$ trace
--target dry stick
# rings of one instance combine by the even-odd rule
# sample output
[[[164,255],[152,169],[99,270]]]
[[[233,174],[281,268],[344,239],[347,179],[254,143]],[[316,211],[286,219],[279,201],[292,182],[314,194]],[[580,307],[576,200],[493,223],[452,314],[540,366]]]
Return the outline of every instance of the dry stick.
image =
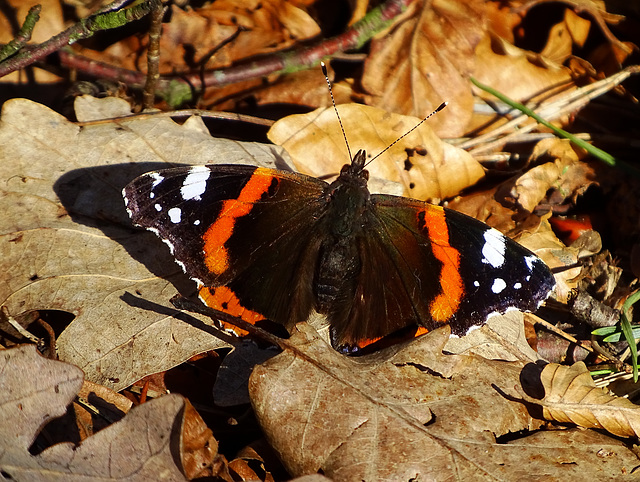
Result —
[[[533,314],[529,314],[535,322],[549,331],[591,353],[596,353],[604,359],[610,360],[618,365],[627,365],[613,355],[602,349],[598,350],[595,349],[591,346],[587,345],[581,341],[550,323]]]
[[[161,1],[153,5],[150,15],[149,42],[147,54],[147,73],[146,82],[143,94],[143,106],[145,109],[154,107],[155,94],[156,87],[159,77],[160,44],[162,29],[162,21],[164,12],[164,8]]]
[[[375,35],[389,26],[397,16],[403,12],[412,0],[389,0],[372,11],[342,34],[319,42],[312,46],[299,50],[282,52],[253,61],[239,64],[231,67],[207,72],[203,77],[200,72],[178,77],[161,77],[157,86],[157,93],[174,105],[191,100],[194,92],[206,87],[223,85],[276,73],[289,73],[317,66],[319,61],[342,51],[358,49]],[[122,81],[133,86],[142,86],[146,80],[143,73],[118,68],[108,64],[94,61],[67,51],[61,51],[60,56],[62,64],[99,77],[117,81]]]
[[[20,50],[31,38],[32,33],[35,26],[40,17],[41,5],[35,5],[30,8],[23,24],[15,38],[3,47],[0,50],[0,63]]]
[[[219,112],[196,109],[180,109],[182,110],[162,111],[156,111],[140,113],[117,117],[80,122],[76,122],[75,125],[80,126],[89,126],[105,124],[118,123],[156,117],[164,117],[175,118],[197,116],[214,119],[234,121],[269,127],[273,125],[275,121],[248,115],[228,112]]]
[[[118,27],[145,16],[158,0],[150,0],[123,10],[118,10],[129,0],[118,0],[102,8],[95,14],[79,22],[65,31],[38,45],[24,50],[0,64],[0,78],[12,72],[26,67],[56,51],[79,40],[91,37],[95,32]]]

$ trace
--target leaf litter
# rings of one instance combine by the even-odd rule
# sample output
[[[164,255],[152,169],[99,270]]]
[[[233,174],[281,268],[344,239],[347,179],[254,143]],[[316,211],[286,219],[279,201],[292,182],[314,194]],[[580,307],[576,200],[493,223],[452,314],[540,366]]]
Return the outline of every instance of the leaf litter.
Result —
[[[604,427],[617,436],[635,435],[634,406],[593,386],[584,367],[549,367],[542,378],[546,396],[531,398],[511,389],[521,385],[524,364],[541,358],[525,344],[521,319],[501,325],[496,337],[485,327],[468,340],[451,340],[444,350],[462,355],[442,355],[443,334],[435,333],[372,358],[348,359],[331,352],[307,326],[301,324],[288,350],[255,370],[251,383],[253,403],[270,440],[293,475],[322,470],[337,481],[363,475],[375,477],[427,474],[435,478],[530,479],[590,474],[602,478],[631,475],[638,464],[636,455],[619,441],[597,431],[557,430],[539,431],[541,419],[593,428]],[[6,280],[0,293],[4,304],[17,316],[26,308],[65,310],[76,316],[57,341],[61,358],[79,365],[89,379],[117,390],[222,344],[202,331],[207,322],[177,314],[166,301],[177,291],[187,293],[192,288],[171,260],[167,250],[149,233],[131,233],[119,197],[120,188],[135,175],[167,164],[211,162],[213,156],[283,167],[284,152],[269,147],[212,139],[198,117],[179,124],[167,118],[153,117],[91,125],[90,121],[130,114],[127,102],[78,98],[75,114],[89,125],[77,126],[41,106],[21,100],[5,103],[0,121],[0,178],[6,179],[0,194],[5,213],[1,242]],[[606,26],[621,21],[592,2],[579,2],[589,19],[575,16],[569,8],[553,28],[540,58],[514,46],[511,28],[521,20],[514,12],[499,12],[486,2],[466,2],[476,22],[450,15],[461,3],[442,0],[433,11],[424,11],[419,1],[388,31],[373,42],[361,86],[339,81],[335,88],[345,100],[353,96],[404,114],[422,115],[446,93],[459,101],[435,126],[439,134],[458,135],[486,124],[488,118],[471,113],[474,101],[464,77],[469,73],[515,98],[531,98],[555,85],[559,95],[574,87],[570,76],[578,61],[568,56],[597,23],[609,40],[606,58],[624,59],[626,44],[616,40]],[[582,161],[582,154],[551,140],[552,147],[541,142],[529,161],[535,167],[468,206],[479,218],[517,233],[551,266],[564,267],[592,254],[580,248],[567,249],[555,236],[546,222],[514,218],[547,202],[554,209],[561,202],[576,204],[589,188],[615,189],[618,178]],[[437,169],[440,159],[415,162],[418,145],[426,144],[430,155],[446,148],[459,161],[474,160],[429,134],[415,141],[400,163],[379,174],[386,179],[393,170],[405,193],[438,199],[454,196],[485,174],[473,163],[474,174],[457,186]],[[246,41],[259,48],[268,37],[274,49],[293,44],[315,28],[287,2],[269,2],[266,12],[281,23],[272,24],[260,9],[248,9],[240,21],[256,31],[254,38],[244,37],[211,61],[229,64],[248,51]],[[233,31],[219,11],[239,12],[233,2],[215,2],[213,9],[187,12],[173,5],[173,35],[163,36],[166,68],[173,69],[184,56],[183,44],[197,43],[205,36],[213,45]],[[282,76],[295,90],[267,86],[254,92],[257,103],[298,98],[307,105],[327,102],[299,95],[324,82],[304,73]],[[337,164],[325,165],[319,156],[295,165],[317,176],[337,171],[346,158],[340,147],[327,156]],[[590,275],[576,266],[559,275],[558,301],[568,300],[570,291]],[[34,455],[24,453],[46,415],[38,414],[21,432],[20,463],[28,468]],[[215,442],[200,424],[197,448],[209,445],[210,453],[192,455],[190,478],[203,462],[212,464]],[[261,82],[256,80],[216,91],[205,101],[213,103]],[[381,136],[399,125],[377,113],[369,137]],[[465,36],[465,50],[454,49],[458,37],[437,28],[433,12]],[[162,416],[165,428],[175,413],[152,401],[149,419]],[[616,191],[623,205],[635,205],[632,188]],[[250,454],[236,465],[247,481],[250,477]],[[60,378],[48,369],[31,369],[49,383]],[[356,133],[351,147],[373,149]],[[65,445],[45,449],[43,458],[66,451]],[[273,16],[273,5],[286,5],[287,16]],[[107,54],[122,61],[122,44]],[[406,50],[410,63],[398,69],[398,60]],[[85,467],[74,459],[67,465],[80,473]],[[417,51],[421,36],[429,39],[428,48]],[[631,219],[624,224],[632,234],[638,224]],[[542,414],[532,418],[531,406],[541,407]],[[69,402],[57,401],[55,415]],[[605,63],[593,57],[592,64],[601,69]],[[296,129],[302,124],[296,118],[288,120]],[[98,441],[90,434],[84,448]],[[207,28],[192,28],[204,18]],[[330,139],[341,147],[340,133]],[[363,120],[353,113],[354,124]]]

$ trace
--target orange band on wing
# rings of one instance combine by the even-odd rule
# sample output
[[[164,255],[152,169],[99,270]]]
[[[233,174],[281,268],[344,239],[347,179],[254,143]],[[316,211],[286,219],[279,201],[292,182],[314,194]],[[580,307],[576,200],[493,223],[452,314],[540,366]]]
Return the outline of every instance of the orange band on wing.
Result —
[[[460,263],[460,254],[457,249],[449,245],[449,234],[444,211],[436,208],[423,211],[425,218],[425,224],[428,228],[432,251],[435,257],[443,263],[439,278],[441,293],[430,303],[430,313],[434,321],[441,323],[445,323],[455,314],[464,295],[464,285],[459,271]]]
[[[207,268],[214,274],[219,275],[225,272],[229,267],[229,260],[228,251],[225,244],[233,233],[237,219],[248,214],[253,206],[268,189],[274,178],[268,175],[256,175],[265,169],[257,168],[242,190],[238,198],[224,201],[219,215],[214,223],[208,228],[203,237],[204,241],[204,257]]]
[[[429,332],[429,330],[425,327],[419,326],[416,330],[414,337],[416,337],[420,336]]]
[[[242,319],[247,322],[253,324],[266,318],[262,315],[243,307],[236,295],[231,289],[225,286],[215,288],[201,287],[199,291],[199,298],[208,306],[214,309]],[[246,331],[221,321],[223,327],[231,330],[239,336],[244,336],[248,334]]]

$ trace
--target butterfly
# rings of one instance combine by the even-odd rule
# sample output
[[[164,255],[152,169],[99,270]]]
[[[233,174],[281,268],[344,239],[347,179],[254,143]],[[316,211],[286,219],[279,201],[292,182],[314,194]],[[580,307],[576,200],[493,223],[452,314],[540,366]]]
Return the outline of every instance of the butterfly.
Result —
[[[143,174],[122,190],[128,212],[134,223],[152,231],[168,244],[177,262],[197,284],[200,299],[210,307],[254,323],[267,318],[290,329],[297,322],[306,320],[313,309],[327,316],[334,347],[362,346],[411,325],[430,330],[448,323],[454,335],[463,335],[486,321],[491,315],[513,308],[535,311],[556,285],[552,274],[543,261],[525,248],[484,223],[453,210],[410,198],[370,193],[367,186],[366,153],[360,149],[332,183],[302,174],[247,165],[212,165],[171,168]]]

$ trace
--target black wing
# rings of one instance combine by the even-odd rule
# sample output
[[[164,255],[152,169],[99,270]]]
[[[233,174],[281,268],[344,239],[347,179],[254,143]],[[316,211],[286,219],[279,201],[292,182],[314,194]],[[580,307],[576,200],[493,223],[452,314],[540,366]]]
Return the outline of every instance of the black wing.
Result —
[[[329,318],[334,330],[334,336],[339,343],[356,344],[365,339],[375,339],[407,326],[415,324],[431,329],[450,322],[453,334],[463,335],[473,327],[483,324],[492,313],[504,313],[509,307],[532,312],[546,299],[555,285],[554,278],[546,265],[530,251],[481,222],[460,213],[418,201],[391,196],[376,195],[371,198],[372,206],[368,213],[365,234],[359,238],[358,243],[362,268],[356,290],[356,294],[350,309],[330,314]]]
[[[173,255],[188,275],[202,287],[201,296],[209,305],[216,287],[227,287],[218,292],[239,302],[245,308],[287,326],[307,318],[314,303],[312,283],[321,240],[320,221],[326,206],[321,195],[327,183],[308,176],[243,165],[211,165],[162,170],[144,175],[131,182],[123,192],[130,215],[134,223],[155,232],[171,247]],[[227,300],[215,309],[225,308],[231,301]],[[222,309],[236,315],[241,312]]]

